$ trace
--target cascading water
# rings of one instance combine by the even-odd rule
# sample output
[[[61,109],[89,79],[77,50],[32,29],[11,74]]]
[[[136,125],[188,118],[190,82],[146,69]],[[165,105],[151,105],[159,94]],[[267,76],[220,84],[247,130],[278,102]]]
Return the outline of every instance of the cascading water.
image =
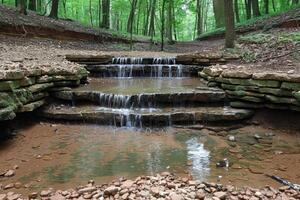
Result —
[[[131,57],[133,58],[127,57],[118,57],[112,59],[112,67],[115,66],[118,68],[117,78],[132,78],[134,75],[134,71],[138,71],[140,76],[145,76],[147,71],[150,71],[149,75],[152,77],[158,78],[163,77],[183,77],[183,72],[182,65],[180,65],[176,64],[176,58],[162,57],[153,58]]]

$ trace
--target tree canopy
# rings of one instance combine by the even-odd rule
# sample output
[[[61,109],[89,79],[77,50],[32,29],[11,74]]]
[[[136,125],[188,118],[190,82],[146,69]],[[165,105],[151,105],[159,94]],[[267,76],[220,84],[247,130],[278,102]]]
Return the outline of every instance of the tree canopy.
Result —
[[[209,32],[225,26],[224,13],[224,0],[1,0],[2,4],[13,6],[18,6],[18,2],[22,7],[22,2],[25,2],[27,9],[32,10],[40,14],[56,18],[68,19],[78,21],[84,25],[108,29],[121,33],[130,33],[150,37],[156,39],[160,39],[163,35],[170,42],[174,41],[191,40],[205,32]],[[233,0],[233,4],[236,24],[246,23],[250,20],[279,13],[295,7],[299,7],[299,0]]]

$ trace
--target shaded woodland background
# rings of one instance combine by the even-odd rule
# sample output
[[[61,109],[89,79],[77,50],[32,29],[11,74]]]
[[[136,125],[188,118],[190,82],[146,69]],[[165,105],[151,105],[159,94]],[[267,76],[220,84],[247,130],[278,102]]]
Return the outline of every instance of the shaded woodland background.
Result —
[[[27,9],[50,17],[77,21],[85,25],[99,28],[108,29],[112,32],[125,34],[132,33],[135,35],[144,36],[157,41],[164,37],[168,42],[179,41],[192,40],[198,37],[202,34],[224,29],[224,0],[1,0],[1,3],[8,6],[23,7],[25,15]],[[300,6],[300,0],[233,0],[233,4],[236,25],[250,23],[254,21],[271,15],[275,15]]]

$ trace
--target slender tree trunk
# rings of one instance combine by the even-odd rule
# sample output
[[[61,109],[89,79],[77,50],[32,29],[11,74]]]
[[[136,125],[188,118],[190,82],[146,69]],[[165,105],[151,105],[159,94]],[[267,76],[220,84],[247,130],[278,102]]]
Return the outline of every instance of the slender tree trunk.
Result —
[[[101,17],[101,8],[102,10],[101,5],[101,0],[99,0],[98,3],[98,25],[101,29],[101,23],[102,25],[101,20],[102,22]]]
[[[258,0],[252,0],[252,4],[253,14],[254,17],[258,17],[261,16],[259,8],[259,4]]]
[[[175,9],[174,5],[174,1],[173,0],[172,8],[173,18],[174,16],[173,22],[173,26],[174,40],[177,41],[177,35],[176,24]]]
[[[151,0],[149,4],[148,1],[148,0],[145,2],[147,3],[146,10],[146,16],[143,17],[145,17],[144,20],[144,30],[143,35],[147,36],[146,35],[148,34],[149,24],[149,20],[151,8],[152,4],[151,6]]]
[[[36,11],[37,7],[36,9],[36,0],[29,0],[28,6],[29,10]]]
[[[169,43],[172,44],[173,42],[173,27],[172,29],[173,23],[173,15],[172,8],[173,0],[169,0],[168,2],[167,15],[167,27],[166,25],[167,30],[165,31],[167,31],[166,35]]]
[[[156,0],[152,0],[151,7],[150,19],[149,30],[148,35],[153,39],[155,32],[155,12],[156,4]]]
[[[203,32],[203,25],[202,10],[202,0],[197,0],[197,4],[195,5],[197,5],[196,10],[197,16],[196,14],[197,18],[196,23],[197,37],[201,35]]]
[[[18,0],[19,13],[20,12],[22,14],[27,15],[27,0]]]
[[[234,20],[233,1],[234,0],[222,0],[226,3],[224,3],[225,23],[226,32],[225,33],[225,47],[228,48],[234,48],[235,33],[234,29],[235,25]]]
[[[131,7],[131,8],[127,23],[127,31],[128,33],[132,33],[133,27],[133,25],[135,14],[137,2],[137,0],[132,0],[130,1]]]
[[[235,14],[236,22],[239,23],[240,23],[239,7],[239,5],[238,0],[235,0],[234,3]]]
[[[272,0],[272,3],[273,11],[276,12],[276,9],[275,0]]]
[[[215,19],[216,24],[216,28],[219,28],[224,27],[224,1],[222,0],[213,0],[213,7]]]
[[[264,2],[265,14],[269,14],[269,0],[264,0]]]
[[[58,10],[59,0],[52,0],[52,6],[51,11],[49,15],[49,17],[56,19],[58,19]]]
[[[165,6],[166,0],[162,0],[162,4],[161,17],[161,51],[165,50],[164,49],[164,37],[165,33],[164,35],[165,31]]]
[[[92,7],[92,0],[90,0],[89,3],[89,7],[90,21],[92,28],[93,26],[93,20]]]
[[[102,26],[101,24],[102,28],[109,29],[110,27],[110,0],[102,0]]]
[[[251,19],[251,18],[252,14],[251,16],[252,6],[252,0],[245,0],[245,4],[246,14],[246,19]]]

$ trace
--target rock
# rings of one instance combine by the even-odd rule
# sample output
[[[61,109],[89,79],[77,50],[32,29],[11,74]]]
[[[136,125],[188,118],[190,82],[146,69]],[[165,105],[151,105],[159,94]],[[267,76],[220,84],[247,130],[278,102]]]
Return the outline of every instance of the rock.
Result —
[[[229,135],[228,138],[228,140],[233,142],[236,141],[235,136],[231,135]]]
[[[18,182],[17,181],[14,185],[14,188],[19,189],[22,187],[22,183]]]
[[[6,190],[10,189],[14,187],[14,184],[12,183],[5,185],[3,189]]]
[[[181,196],[183,195],[180,195],[174,192],[172,192],[172,194],[171,192],[169,196],[171,200],[183,200],[185,199]]]
[[[226,199],[227,195],[227,193],[225,192],[216,192],[215,191],[214,196],[222,200]]]
[[[150,192],[153,196],[158,197],[159,195],[160,190],[159,187],[151,187]]]
[[[7,195],[5,194],[0,194],[0,200],[6,200],[7,199]]]
[[[21,194],[7,194],[7,200],[16,200],[20,198],[21,196]]]
[[[283,192],[290,189],[290,186],[283,186],[279,188],[279,191]]]
[[[201,189],[197,191],[196,194],[196,198],[202,200],[204,199],[206,195],[205,196],[205,191],[202,189]]]
[[[229,162],[227,158],[226,158],[222,160],[221,160],[216,163],[216,167],[229,167]]]
[[[42,192],[41,190],[40,196],[43,197],[49,197],[51,195],[51,191],[49,190],[43,190]]]
[[[38,193],[37,192],[33,192],[29,194],[28,197],[30,199],[37,199],[38,197]]]
[[[131,188],[133,186],[134,182],[135,181],[127,180],[126,181],[122,183],[121,187],[122,189],[125,188]]]
[[[15,175],[15,171],[13,170],[8,170],[4,175],[4,177],[11,177]]]
[[[97,190],[97,188],[93,186],[89,187],[86,187],[79,190],[78,191],[79,194],[88,193],[89,193],[93,192]]]
[[[104,194],[106,195],[110,195],[113,196],[118,193],[119,189],[120,188],[113,186],[111,186],[109,187],[104,190]]]

